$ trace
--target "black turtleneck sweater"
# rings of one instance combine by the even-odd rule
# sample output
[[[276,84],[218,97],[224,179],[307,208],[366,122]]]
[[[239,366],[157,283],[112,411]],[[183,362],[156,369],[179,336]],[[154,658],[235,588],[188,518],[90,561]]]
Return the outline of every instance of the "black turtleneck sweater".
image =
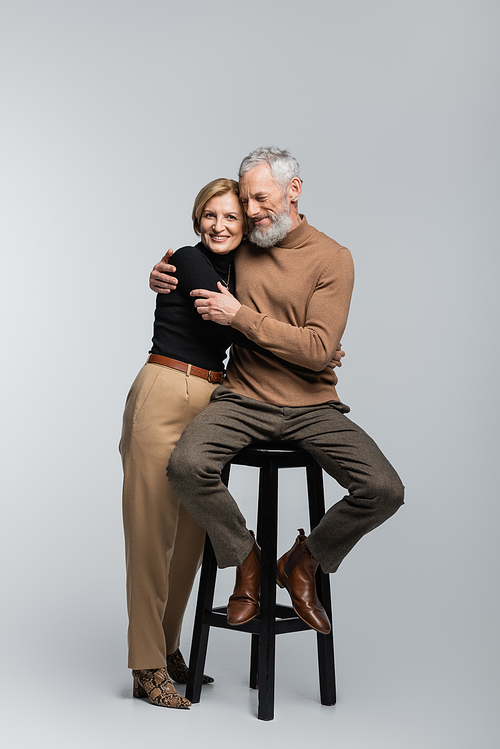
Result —
[[[209,370],[222,371],[227,348],[236,339],[241,346],[247,344],[254,348],[240,332],[213,322],[203,320],[194,307],[194,298],[189,295],[192,289],[205,289],[218,292],[217,282],[222,281],[227,285],[229,276],[228,290],[234,294],[235,288],[235,279],[233,259],[236,250],[224,255],[218,255],[208,250],[200,241],[196,246],[182,247],[173,254],[170,262],[175,265],[178,284],[174,293],[157,295],[153,336],[153,345],[150,352],[182,361]]]

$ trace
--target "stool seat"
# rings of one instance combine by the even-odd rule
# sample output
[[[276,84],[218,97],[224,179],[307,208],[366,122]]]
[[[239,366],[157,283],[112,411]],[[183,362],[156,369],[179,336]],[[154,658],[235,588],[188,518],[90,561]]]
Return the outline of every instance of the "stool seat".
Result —
[[[274,715],[275,657],[275,636],[282,633],[312,630],[295,612],[291,606],[276,604],[276,578],[278,499],[278,471],[285,468],[304,467],[306,471],[310,525],[313,529],[325,514],[322,468],[309,453],[298,446],[288,443],[263,442],[253,444],[240,452],[225,465],[221,478],[227,486],[231,465],[253,466],[259,468],[259,490],[256,537],[261,549],[261,588],[260,613],[255,619],[238,626],[229,625],[226,618],[227,607],[213,607],[217,567],[215,556],[207,534],[195,615],[186,697],[194,703],[199,702],[210,627],[215,627],[250,633],[252,637],[250,665],[250,687],[259,690],[258,705],[258,719],[272,720]],[[336,701],[333,626],[329,577],[318,568],[316,579],[318,596],[332,624],[332,631],[327,635],[317,633],[318,660],[321,704],[334,705]]]

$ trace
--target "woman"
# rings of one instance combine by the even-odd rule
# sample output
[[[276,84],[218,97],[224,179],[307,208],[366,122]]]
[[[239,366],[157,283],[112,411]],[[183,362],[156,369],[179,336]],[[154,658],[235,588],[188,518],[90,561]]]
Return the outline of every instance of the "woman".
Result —
[[[245,219],[239,200],[238,185],[234,180],[218,179],[205,186],[195,200],[192,217],[195,232],[202,240],[194,247],[183,247],[174,254],[178,283],[176,294],[157,296],[152,352],[132,386],[126,402],[120,448],[124,471],[123,503],[127,577],[127,597],[129,620],[129,667],[133,669],[135,697],[148,697],[155,705],[187,709],[191,703],[177,693],[168,677],[185,684],[188,669],[179,651],[181,624],[195,575],[201,562],[205,533],[178,502],[166,479],[166,468],[170,455],[186,424],[208,404],[213,389],[222,382],[225,353],[234,336],[232,329],[203,321],[196,311],[189,293],[194,288],[206,288],[217,292],[219,280],[234,294],[233,254],[243,238]],[[213,679],[204,677],[205,684]]]

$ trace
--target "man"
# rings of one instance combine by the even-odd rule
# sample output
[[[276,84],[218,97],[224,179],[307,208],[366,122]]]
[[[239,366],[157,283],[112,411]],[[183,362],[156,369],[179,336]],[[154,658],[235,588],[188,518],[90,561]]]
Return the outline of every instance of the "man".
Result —
[[[260,346],[273,346],[274,354],[233,346],[224,384],[215,390],[210,405],[188,425],[172,455],[167,475],[179,498],[200,525],[208,531],[220,567],[237,566],[236,586],[228,606],[228,621],[235,625],[249,621],[259,613],[260,577],[259,549],[234,499],[219,478],[224,464],[253,441],[287,441],[309,451],[326,471],[348,490],[348,494],[331,508],[307,538],[301,531],[292,548],[277,561],[277,583],[288,589],[296,613],[316,631],[328,633],[331,625],[316,594],[315,573],[319,563],[326,574],[334,571],[359,539],[394,513],[404,501],[401,480],[371,438],[345,416],[350,409],[339,401],[335,388],[337,378],[332,368],[327,366],[337,348],[346,324],[353,283],[353,266],[349,250],[310,226],[297,209],[302,187],[297,162],[288,152],[273,148],[257,148],[240,165],[240,197],[247,214],[250,244],[240,247],[236,261],[237,299],[221,287],[221,294],[198,289],[192,292],[201,317],[234,327]]]

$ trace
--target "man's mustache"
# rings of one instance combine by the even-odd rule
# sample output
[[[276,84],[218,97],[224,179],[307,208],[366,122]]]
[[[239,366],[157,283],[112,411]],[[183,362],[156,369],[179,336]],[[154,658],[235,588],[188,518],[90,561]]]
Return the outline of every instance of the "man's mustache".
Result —
[[[248,218],[248,223],[253,226],[255,225],[255,222],[263,219],[265,218],[269,218],[272,222],[274,219],[274,214],[266,213],[262,214],[260,214],[251,218]]]

